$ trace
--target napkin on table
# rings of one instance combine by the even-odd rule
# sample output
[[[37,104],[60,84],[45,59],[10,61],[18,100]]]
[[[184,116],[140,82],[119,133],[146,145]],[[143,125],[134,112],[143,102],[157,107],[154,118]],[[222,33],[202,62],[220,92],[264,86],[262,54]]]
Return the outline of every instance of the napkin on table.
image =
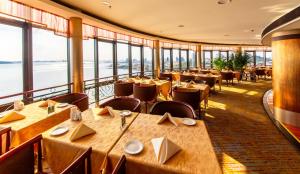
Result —
[[[42,102],[39,106],[40,107],[48,107],[49,104],[53,104],[54,105],[58,102],[51,100],[48,99],[48,100]]]
[[[181,150],[181,148],[173,142],[167,138],[165,137],[161,137],[159,138],[155,138],[151,140],[154,150],[155,154],[157,159],[160,164],[163,164],[169,159],[173,156],[179,151]]]
[[[151,84],[156,84],[155,81],[151,79],[151,81],[150,79],[148,83]]]
[[[7,113],[1,118],[0,119],[0,123],[4,123],[23,119],[26,117],[24,115],[20,114],[19,113],[14,111],[11,111]]]
[[[162,118],[158,120],[157,124],[160,124],[167,120],[169,121],[176,126],[178,126],[178,124],[175,120],[171,115],[171,114],[167,112],[161,117]]]
[[[105,115],[109,115],[113,117],[115,116],[115,112],[112,107],[108,106],[107,106],[103,108],[102,108],[98,114],[99,115],[104,116]]]
[[[72,133],[70,137],[70,140],[73,141],[77,140],[83,137],[89,135],[94,134],[97,132],[83,123],[80,123]]]

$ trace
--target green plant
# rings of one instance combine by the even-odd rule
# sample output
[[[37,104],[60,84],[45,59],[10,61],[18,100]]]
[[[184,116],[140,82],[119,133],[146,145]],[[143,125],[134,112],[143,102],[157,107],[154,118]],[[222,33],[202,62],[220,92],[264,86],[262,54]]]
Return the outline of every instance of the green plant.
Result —
[[[233,69],[235,70],[242,71],[245,66],[250,63],[251,59],[251,56],[248,54],[247,53],[243,54],[241,52],[237,52],[236,54],[231,56],[231,58],[233,61]]]
[[[214,68],[215,68],[219,71],[220,71],[226,67],[226,61],[220,57],[217,58],[213,60]]]

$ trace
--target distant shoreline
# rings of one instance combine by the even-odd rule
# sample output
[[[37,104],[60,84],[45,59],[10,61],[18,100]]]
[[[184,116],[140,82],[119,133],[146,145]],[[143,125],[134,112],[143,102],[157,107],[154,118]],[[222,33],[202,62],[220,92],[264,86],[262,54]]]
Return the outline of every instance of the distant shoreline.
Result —
[[[20,64],[23,62],[21,61],[0,61],[0,64]],[[63,62],[68,62],[64,60],[59,60],[57,61],[32,61],[35,63],[48,63]]]

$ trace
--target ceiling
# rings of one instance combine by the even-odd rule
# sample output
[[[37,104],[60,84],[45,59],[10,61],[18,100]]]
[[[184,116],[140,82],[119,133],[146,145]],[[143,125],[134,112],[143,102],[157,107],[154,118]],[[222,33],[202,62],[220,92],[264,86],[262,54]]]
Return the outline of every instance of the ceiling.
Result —
[[[61,1],[77,8],[88,12],[115,23],[144,32],[162,36],[181,40],[214,43],[237,44],[261,44],[261,34],[264,28],[273,21],[300,5],[300,0],[233,0],[230,4],[218,5],[216,0],[75,0],[61,0]],[[103,2],[110,2],[111,8],[103,3]],[[177,27],[180,25],[184,25],[184,27]]]

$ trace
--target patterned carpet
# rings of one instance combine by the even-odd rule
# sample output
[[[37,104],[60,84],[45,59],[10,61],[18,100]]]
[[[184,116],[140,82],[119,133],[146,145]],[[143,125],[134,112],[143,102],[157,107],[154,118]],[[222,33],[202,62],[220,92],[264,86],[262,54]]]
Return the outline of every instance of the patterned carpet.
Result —
[[[233,86],[226,87],[222,87],[222,91],[210,96],[209,105],[206,116],[204,119],[206,123],[209,134],[214,147],[221,167],[224,173],[296,173],[300,173],[300,150],[290,143],[273,124],[264,111],[262,103],[262,97],[265,91],[271,88],[271,80],[260,80],[256,82],[245,82],[237,83]]]

